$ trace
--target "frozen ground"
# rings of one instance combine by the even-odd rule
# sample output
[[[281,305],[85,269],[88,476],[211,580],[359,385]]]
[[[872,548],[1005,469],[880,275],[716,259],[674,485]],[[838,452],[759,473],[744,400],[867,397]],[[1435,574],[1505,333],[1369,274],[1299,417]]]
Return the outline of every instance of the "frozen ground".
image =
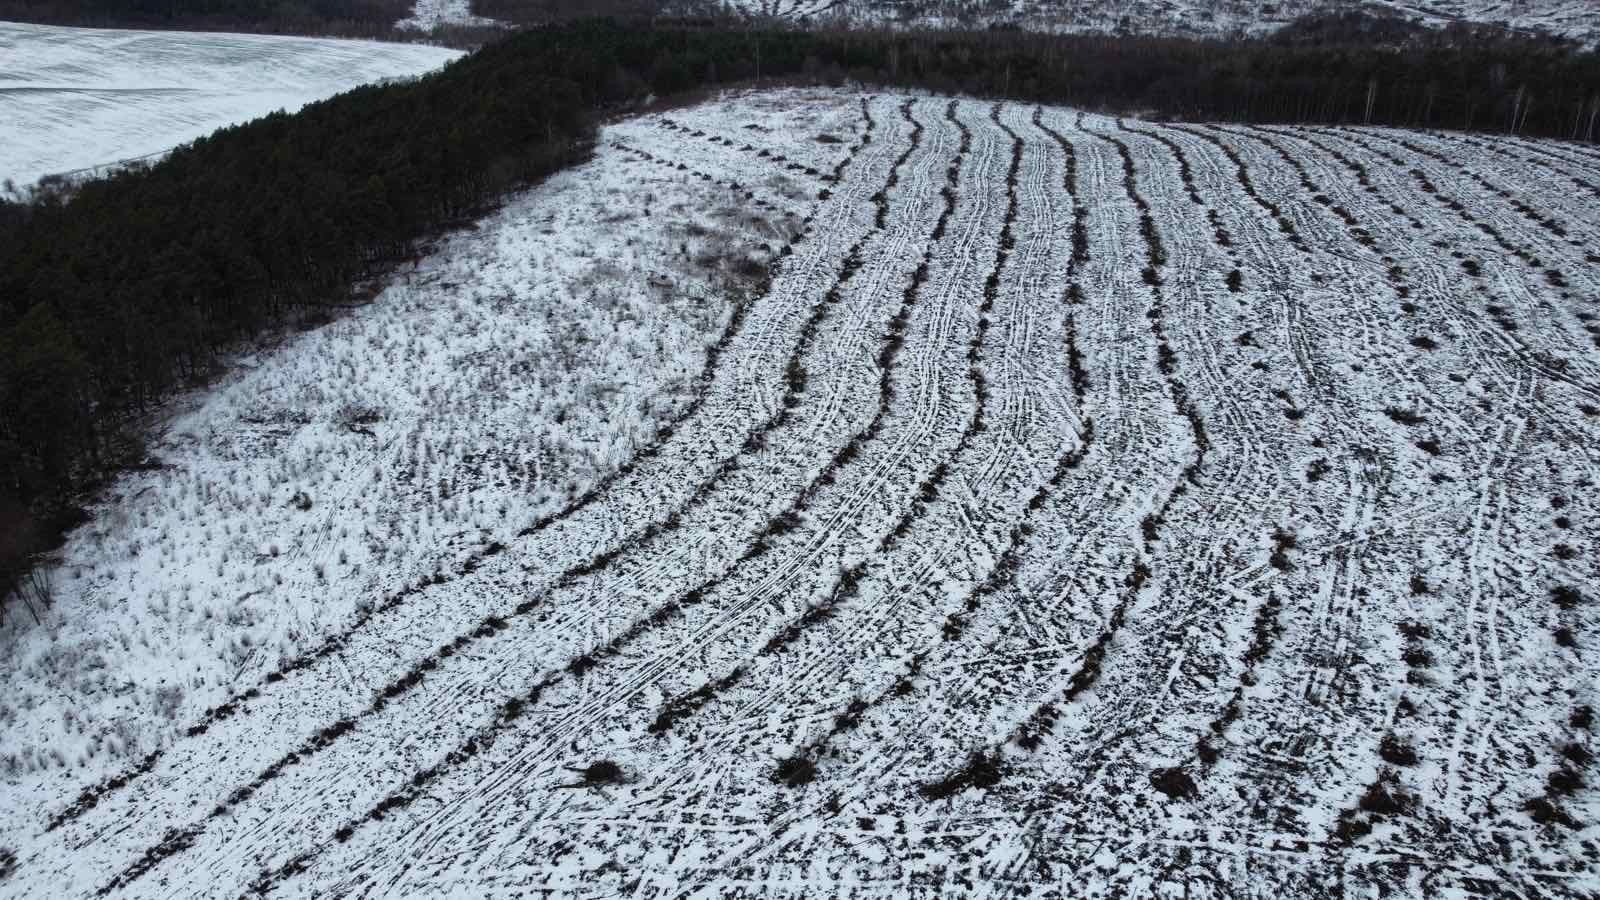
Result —
[[[1272,31],[1307,13],[1327,9],[1368,8],[1396,12],[1437,27],[1455,21],[1503,24],[1520,30],[1540,30],[1592,43],[1600,38],[1600,5],[1590,0],[998,0],[910,0],[906,3],[883,0],[733,0],[736,6],[770,15],[801,20],[819,20],[840,16],[857,21],[888,21],[924,26],[1016,24],[1024,27],[1071,32],[1123,32],[1202,36],[1223,36],[1237,33],[1258,34]]]
[[[458,51],[424,45],[275,36],[164,31],[82,29],[0,22],[0,183],[8,179],[23,187],[44,175],[102,166],[167,150],[228,125],[240,123],[280,109],[294,111],[305,104],[378,79],[413,76],[439,67],[460,55]]]
[[[1567,144],[1373,130],[1152,125],[1051,108],[890,96],[826,96],[648,115],[608,134],[610,164],[705,174],[768,198],[781,177],[822,197],[781,257],[769,289],[745,309],[684,413],[585,503],[527,528],[533,500],[508,533],[458,499],[513,433],[474,429],[544,394],[507,391],[503,375],[439,410],[425,451],[390,456],[383,483],[415,470],[453,483],[450,493],[396,504],[377,545],[445,544],[450,514],[497,543],[466,549],[417,591],[345,579],[380,605],[333,635],[243,666],[208,713],[179,706],[184,733],[150,756],[89,762],[70,777],[17,775],[9,896],[1042,896],[1592,896],[1600,890],[1594,723],[1600,397],[1600,151]],[[310,524],[355,485],[297,474],[296,455],[262,445],[241,486],[184,475],[129,501],[173,522],[171,495],[193,529],[220,527],[189,500],[202,483],[244,494],[235,523],[271,520],[302,485],[317,500],[282,552],[327,553]],[[403,382],[411,365],[354,324],[352,350],[324,354],[322,391],[376,368]],[[530,359],[514,339],[485,339],[514,303],[469,338],[435,333],[424,360],[501,347],[507,368]],[[502,293],[492,269],[402,293],[447,308]],[[332,446],[378,447],[399,410],[378,417],[372,439],[333,427],[334,396],[301,431]],[[301,574],[306,601],[355,602]],[[651,237],[640,253],[671,259],[672,241]],[[508,476],[496,500],[538,491]],[[182,571],[215,584],[209,558]]]

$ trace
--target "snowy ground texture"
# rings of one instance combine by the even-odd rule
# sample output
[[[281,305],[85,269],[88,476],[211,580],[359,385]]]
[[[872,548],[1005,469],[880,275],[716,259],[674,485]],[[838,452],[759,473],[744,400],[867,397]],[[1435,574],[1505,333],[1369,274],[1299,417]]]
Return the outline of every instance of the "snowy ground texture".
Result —
[[[429,31],[442,25],[472,27],[495,25],[495,20],[475,15],[471,11],[470,0],[416,0],[412,16],[398,22],[395,27],[408,30]]]
[[[18,809],[5,896],[1012,896],[1594,896],[1600,825],[1593,754],[1600,417],[1600,151],[1574,145],[1373,130],[1162,126],[1045,108],[927,98],[830,96],[757,110],[729,104],[650,116],[611,131],[602,165],[705,174],[766,198],[770,178],[802,179],[816,194],[767,291],[744,308],[680,416],[586,502],[486,545],[418,590],[368,593],[379,605],[314,651],[241,672],[223,705],[179,714],[186,733],[107,781],[88,776]],[[498,377],[432,412],[434,437],[379,462],[384,484],[420,468],[428,481],[506,472],[497,499],[539,490],[495,461],[542,393]],[[412,378],[383,336],[430,310],[492,302],[504,289],[447,253],[397,300],[424,308],[370,328],[353,321],[347,353],[324,352],[326,381]],[[237,505],[251,526],[305,478],[330,502],[361,487],[296,473],[293,452],[261,447]],[[433,335],[425,359],[496,352],[507,366],[540,365],[504,319],[479,324],[506,337]],[[416,520],[443,519],[457,491],[418,507],[395,505],[388,547],[443,538]],[[311,420],[306,437],[363,451],[417,427],[392,408],[366,438]],[[264,391],[244,387],[215,414],[225,422]],[[534,222],[570,202],[560,194],[519,208]],[[225,478],[190,476],[188,490],[230,491]],[[532,267],[546,244],[506,239]],[[190,528],[220,527],[187,499]],[[323,553],[301,532],[284,552]]]
[[[717,180],[653,153],[668,133],[635,122],[610,128],[595,161],[549,181],[398,273],[369,306],[236,363],[236,375],[180,405],[151,449],[164,468],[123,479],[50,572],[59,600],[41,629],[24,613],[0,628],[0,778],[0,820],[34,818],[36,805],[93,773],[110,774],[171,739],[242,685],[254,683],[410,584],[454,575],[537,520],[564,508],[637,452],[697,394],[708,348],[727,332],[770,261],[816,202],[817,182],[800,164],[830,167],[843,157],[861,124],[855,102],[829,94],[787,92],[730,99],[697,112],[715,122],[781,127],[774,147],[793,137],[792,162],[716,160]]]
[[[825,20],[839,16],[857,22],[885,22],[932,26],[1015,24],[1026,28],[1070,32],[1167,34],[1205,37],[1271,32],[1305,14],[1319,11],[1362,8],[1397,13],[1437,27],[1456,21],[1499,24],[1522,31],[1542,31],[1592,43],[1600,39],[1600,5],[1590,0],[904,0],[731,0],[741,9],[797,20]]]
[[[101,166],[164,151],[228,125],[240,123],[280,109],[295,110],[306,104],[378,79],[413,76],[437,68],[460,55],[458,51],[424,45],[221,33],[83,29],[0,22],[0,181],[10,179],[22,187],[45,175]]]

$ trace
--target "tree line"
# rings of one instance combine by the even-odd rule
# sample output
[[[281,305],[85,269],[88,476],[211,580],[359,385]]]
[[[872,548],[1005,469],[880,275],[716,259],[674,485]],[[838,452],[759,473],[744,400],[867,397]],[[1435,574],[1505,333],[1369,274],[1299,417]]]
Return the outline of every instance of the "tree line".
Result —
[[[289,115],[280,113],[197,140],[156,164],[18,203],[0,202],[0,580],[0,589],[20,582],[32,554],[56,542],[81,500],[106,475],[140,460],[135,423],[175,391],[215,374],[224,352],[266,329],[318,320],[349,299],[351,284],[412,256],[423,237],[482,213],[506,194],[587,157],[599,118],[642,100],[752,79],[801,78],[994,96],[1176,118],[1266,122],[1346,122],[1464,128],[1594,140],[1600,63],[1595,54],[1544,41],[1497,35],[1439,33],[1385,46],[1326,39],[1212,41],[984,32],[800,31],[714,20],[661,21],[580,20],[526,29],[413,82],[360,88]]]

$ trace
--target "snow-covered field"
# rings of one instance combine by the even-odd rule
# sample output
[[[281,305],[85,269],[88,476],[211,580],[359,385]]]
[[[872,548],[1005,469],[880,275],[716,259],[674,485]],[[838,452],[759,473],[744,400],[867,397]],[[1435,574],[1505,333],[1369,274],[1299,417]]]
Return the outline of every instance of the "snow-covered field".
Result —
[[[181,696],[173,717],[186,731],[148,757],[89,760],[71,776],[13,773],[15,871],[0,884],[3,896],[1063,896],[1594,896],[1600,809],[1593,758],[1600,428],[1600,151],[1575,145],[1373,130],[1152,125],[1057,109],[915,97],[786,94],[648,116],[611,129],[601,158],[454,242],[377,305],[277,353],[169,430],[170,471],[124,489],[125,527],[94,526],[69,547],[119,631],[168,611],[173,635],[192,633],[198,590],[255,591],[261,571],[299,578],[240,604],[343,608],[307,630],[335,634],[235,655],[230,683],[206,682],[208,713]],[[698,382],[693,353],[728,323],[726,307],[684,317],[669,352],[638,351],[638,366],[540,360],[542,279],[582,246],[673,281],[700,251],[659,221],[672,194],[644,178],[693,174],[682,185],[727,183],[805,219],[764,294],[748,304]],[[578,392],[602,371],[697,387],[667,434],[639,425],[582,469],[620,471],[586,502],[526,527],[562,499],[525,461],[547,445],[546,466],[581,443],[530,412],[550,393],[511,376],[525,364]],[[647,191],[651,223],[530,235],[527,227],[602,203],[632,210]],[[453,560],[423,587],[391,559],[420,544]],[[129,582],[197,578],[192,596],[129,601]],[[648,387],[621,405],[572,404],[581,415],[626,424]],[[619,332],[641,342],[667,327],[616,316]],[[380,411],[361,436],[339,424],[364,403]],[[230,523],[243,537],[189,549]],[[386,494],[397,480],[445,487]],[[128,709],[139,726],[165,711]],[[358,596],[380,605],[351,620]]]
[[[1592,44],[1600,39],[1600,5],[1588,0],[1364,0],[1369,7],[1392,10],[1434,25],[1456,22],[1501,24],[1522,31],[1540,31],[1572,38]]]
[[[750,154],[742,167],[717,160],[715,181],[676,163],[704,161],[706,153],[651,159],[667,131],[630,122],[608,129],[595,161],[548,181],[396,274],[368,306],[241,360],[228,380],[179,404],[151,448],[162,469],[123,478],[89,524],[73,535],[51,577],[59,598],[40,629],[26,616],[7,617],[0,654],[0,777],[7,778],[0,818],[36,817],[18,809],[94,772],[111,773],[165,742],[242,684],[253,683],[409,585],[457,573],[540,518],[563,508],[638,452],[696,396],[708,346],[719,339],[775,254],[816,202],[817,178]],[[860,128],[858,107],[834,95],[786,92],[731,99],[696,114],[733,129],[750,120],[780,126],[800,145],[787,152],[816,166],[833,166]]]
[[[1497,24],[1521,30],[1548,32],[1592,44],[1600,38],[1600,5],[1591,0],[910,0],[901,3],[884,0],[733,0],[733,5],[748,11],[790,19],[817,21],[839,18],[857,22],[887,22],[929,27],[1013,24],[1028,28],[1068,32],[1168,34],[1204,37],[1269,33],[1305,14],[1319,11],[1362,8],[1399,14],[1437,27],[1456,21]]]
[[[36,182],[41,176],[106,165],[164,151],[228,125],[240,123],[280,109],[290,110],[369,82],[416,75],[438,68],[460,55],[459,51],[417,44],[217,33],[86,29],[0,22],[0,182],[10,179],[20,187]]]

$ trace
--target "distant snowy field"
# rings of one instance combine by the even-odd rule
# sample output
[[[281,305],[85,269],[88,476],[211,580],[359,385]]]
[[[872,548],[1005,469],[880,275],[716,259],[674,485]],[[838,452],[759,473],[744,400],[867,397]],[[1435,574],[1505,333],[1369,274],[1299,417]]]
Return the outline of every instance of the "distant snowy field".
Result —
[[[1437,25],[1456,21],[1504,24],[1514,29],[1543,31],[1593,44],[1600,36],[1600,4],[1590,0],[1367,0],[1367,6],[1393,10],[1402,14],[1417,16],[1423,21]]]
[[[0,177],[25,186],[45,176],[162,152],[222,127],[247,121],[280,109],[292,110],[351,88],[382,79],[417,75],[440,67],[461,55],[459,51],[425,45],[241,34],[67,28],[0,22]]]

